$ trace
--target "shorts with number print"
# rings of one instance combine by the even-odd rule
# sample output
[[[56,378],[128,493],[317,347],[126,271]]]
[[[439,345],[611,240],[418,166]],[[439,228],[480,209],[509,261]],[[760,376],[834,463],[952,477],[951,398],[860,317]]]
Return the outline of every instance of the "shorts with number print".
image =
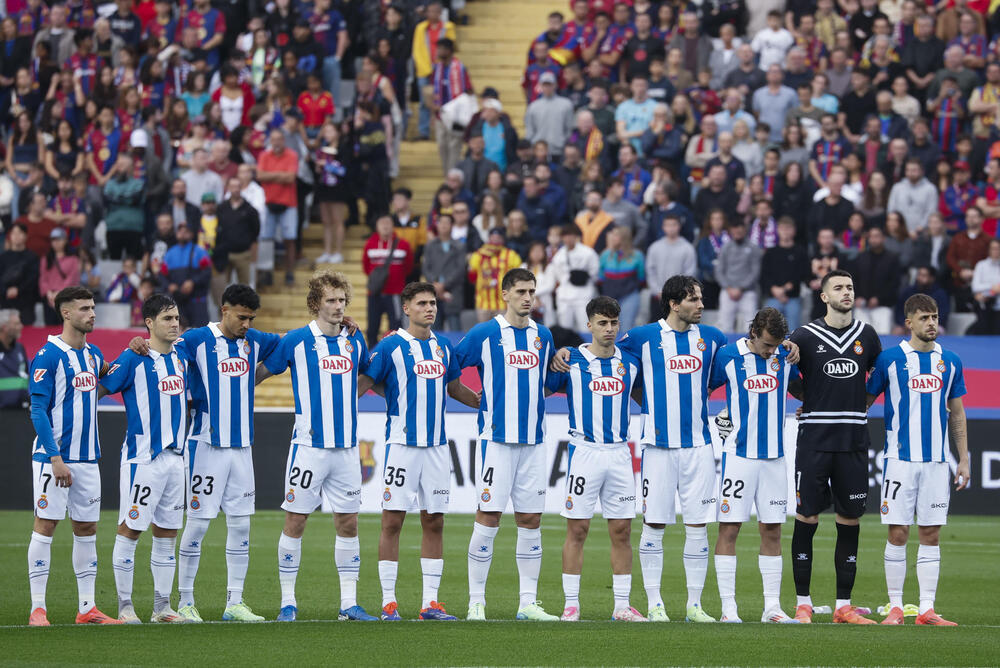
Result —
[[[690,448],[665,448],[653,446],[644,446],[642,458],[642,486],[644,523],[649,524],[672,524],[676,523],[675,494],[680,497],[681,512],[684,524],[704,524],[716,521],[717,507],[716,493],[718,488],[713,448],[708,445]]]
[[[325,495],[335,513],[359,513],[361,506],[361,468],[358,448],[316,448],[292,443],[286,468],[284,501],[281,506],[285,511],[308,515],[321,506]]]
[[[447,512],[449,502],[452,472],[450,450],[447,446],[419,447],[387,443],[383,469],[383,510],[402,511],[424,510],[431,514]]]
[[[185,481],[184,470],[184,457],[171,447],[163,451],[148,463],[131,464],[127,462],[122,463],[120,473],[120,509],[118,521],[134,531],[146,531],[151,523],[162,529],[181,529],[183,524]]]
[[[566,498],[561,515],[569,519],[589,519],[593,517],[597,499],[601,501],[602,515],[605,519],[631,519],[635,517],[636,502],[635,477],[633,472],[631,451],[626,443],[608,444],[595,444],[573,441],[569,446],[565,493]]]
[[[255,511],[255,482],[251,448],[222,448],[190,439],[187,448],[188,515],[200,519],[214,519],[220,510],[228,516],[252,515]]]
[[[950,497],[950,470],[947,462],[914,462],[885,458],[884,463],[880,510],[882,524],[908,526],[914,523],[915,514],[917,526],[942,526],[947,524],[947,513]]]
[[[484,512],[504,512],[510,499],[516,513],[540,513],[544,512],[547,470],[547,461],[545,445],[532,445],[510,444],[481,440],[479,451],[479,484],[476,489],[479,501],[478,509]]]
[[[51,463],[32,461],[34,505],[35,515],[41,519],[56,520],[64,520],[68,512],[71,520],[82,522],[95,522],[99,519],[101,499],[101,480],[98,462],[66,462],[72,478],[70,487],[57,487]]]
[[[730,452],[722,452],[721,491],[719,496],[718,521],[723,522],[742,523],[750,520],[752,507],[756,504],[758,521],[765,524],[779,524],[785,521],[787,514],[787,493],[788,481],[785,457],[770,459],[754,459],[741,457]]]

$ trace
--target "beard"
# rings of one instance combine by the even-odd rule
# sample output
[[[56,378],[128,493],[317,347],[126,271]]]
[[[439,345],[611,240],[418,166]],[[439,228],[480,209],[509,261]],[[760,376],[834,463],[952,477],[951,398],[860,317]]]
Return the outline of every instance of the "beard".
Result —
[[[841,313],[851,313],[853,309],[853,301],[850,306],[845,306],[839,302],[828,302],[829,307],[836,312]]]

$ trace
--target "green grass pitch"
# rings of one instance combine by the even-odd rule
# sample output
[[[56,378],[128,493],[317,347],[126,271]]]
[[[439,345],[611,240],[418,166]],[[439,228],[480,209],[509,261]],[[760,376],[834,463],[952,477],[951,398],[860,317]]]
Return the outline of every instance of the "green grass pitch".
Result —
[[[937,596],[937,611],[961,624],[958,628],[914,627],[910,617],[905,628],[849,627],[830,624],[830,616],[817,616],[815,625],[694,625],[683,622],[684,578],[681,560],[682,530],[672,526],[666,532],[663,592],[671,624],[617,624],[607,621],[612,605],[608,539],[604,520],[595,519],[586,549],[580,601],[585,622],[537,624],[511,621],[518,605],[512,517],[506,518],[498,539],[486,599],[489,623],[336,623],[340,592],[333,562],[333,530],[331,518],[315,515],[307,527],[297,589],[300,620],[294,624],[253,624],[209,623],[199,626],[75,627],[76,588],[71,566],[71,539],[68,521],[59,526],[53,545],[48,607],[52,629],[25,628],[29,609],[25,554],[32,520],[29,512],[4,512],[0,514],[0,664],[9,665],[42,664],[221,665],[301,665],[326,664],[362,666],[437,665],[997,665],[1000,661],[1000,610],[997,606],[1000,579],[998,521],[988,517],[953,517],[942,533],[942,573]],[[268,510],[254,516],[250,568],[244,597],[254,610],[272,620],[280,607],[275,552],[284,514]],[[463,618],[467,604],[466,552],[473,518],[456,514],[446,519],[445,567],[440,596],[449,611]],[[225,601],[224,518],[217,519],[206,537],[196,588],[199,609],[207,620],[220,619]],[[882,556],[886,533],[874,517],[864,520],[854,603],[876,607],[886,601]],[[404,528],[397,590],[402,616],[414,619],[420,603],[419,524],[414,516]],[[739,542],[738,603],[745,622],[759,620],[762,602],[755,529],[749,524]],[[544,557],[539,596],[550,613],[562,609],[560,553],[565,528],[562,518],[547,515],[543,522]],[[365,514],[360,521],[362,564],[358,601],[372,613],[381,607],[376,552],[379,517]],[[832,604],[834,525],[826,515],[817,535],[813,593],[815,604]],[[110,615],[117,612],[111,561],[114,515],[105,512],[99,527],[98,605]],[[148,564],[150,538],[143,536],[137,553],[134,598],[140,617],[148,618],[153,593]],[[787,556],[791,526],[787,523],[782,603],[787,612],[794,610],[794,590]],[[720,613],[714,571],[710,566],[703,603],[710,615]],[[905,602],[916,602],[915,544],[910,545]],[[640,610],[647,608],[637,558],[634,567],[632,602]],[[636,520],[633,545],[641,524]]]

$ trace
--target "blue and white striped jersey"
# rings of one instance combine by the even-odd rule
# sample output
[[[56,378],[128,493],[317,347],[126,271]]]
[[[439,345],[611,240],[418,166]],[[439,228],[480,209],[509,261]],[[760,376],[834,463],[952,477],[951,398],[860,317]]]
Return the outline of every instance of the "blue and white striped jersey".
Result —
[[[216,322],[203,327],[190,330],[175,342],[175,348],[190,366],[188,379],[194,408],[194,413],[189,438],[218,447],[250,447],[253,443],[253,416],[255,373],[257,363],[271,354],[281,337],[250,328],[244,338],[230,339],[224,337]]]
[[[698,447],[711,444],[707,413],[708,383],[715,354],[727,342],[724,334],[713,326],[693,325],[683,332],[672,329],[664,318],[656,322],[632,329],[618,344],[621,349],[641,360],[643,397],[642,409],[643,421],[641,441],[643,445],[672,448]]]
[[[417,339],[404,330],[397,330],[376,345],[371,355],[368,368],[364,373],[377,384],[384,383],[387,409],[386,432],[386,443],[423,447],[446,445],[445,422],[445,411],[447,400],[446,384],[460,376],[460,369],[453,349],[446,339],[436,337],[432,332],[429,339]]]
[[[551,334],[547,328],[530,320],[526,328],[514,328],[502,314],[472,328],[457,346],[456,353],[460,369],[475,366],[479,370],[483,389],[478,418],[480,439],[503,443],[534,445],[543,443],[545,434],[544,405],[544,389],[550,361],[555,351]]]
[[[100,383],[110,394],[121,392],[126,410],[127,430],[123,448],[123,462],[138,464],[152,462],[164,449],[173,448],[183,450],[187,424],[187,403],[186,394],[187,382],[186,365],[176,351],[163,355],[151,349],[147,355],[138,355],[127,348],[114,362]]]
[[[33,444],[33,461],[48,462],[51,456],[61,456],[64,462],[95,462],[101,457],[97,425],[97,379],[104,365],[104,357],[96,346],[88,343],[81,349],[72,348],[58,336],[49,336],[47,342],[39,351],[32,362],[29,383],[32,421],[37,435]]]
[[[713,364],[710,382],[711,389],[726,385],[726,404],[734,428],[724,443],[724,450],[741,457],[752,459],[771,459],[784,457],[783,440],[785,411],[788,381],[799,377],[797,367],[786,362],[787,350],[779,345],[774,355],[766,359],[750,351],[745,337],[723,347],[716,356]]]
[[[945,462],[949,448],[947,400],[964,396],[966,392],[961,362],[956,354],[942,349],[941,345],[936,343],[932,352],[918,352],[905,341],[880,353],[867,382],[867,393],[876,396],[885,392],[884,420],[886,431],[884,457],[913,462]]]
[[[598,358],[590,351],[588,343],[570,350],[570,371],[562,373],[550,372],[546,387],[553,392],[566,392],[568,401],[570,433],[572,437],[591,443],[606,444],[628,442],[630,395],[633,385],[639,378],[641,366],[638,358],[615,347],[611,358]]]
[[[335,337],[325,336],[315,321],[306,326],[288,332],[275,349],[263,362],[269,372],[281,375],[290,365],[296,414],[291,443],[299,445],[321,448],[349,448],[357,445],[357,379],[359,373],[364,373],[368,364],[368,351],[363,337],[357,331],[352,337],[343,326],[339,335]]]

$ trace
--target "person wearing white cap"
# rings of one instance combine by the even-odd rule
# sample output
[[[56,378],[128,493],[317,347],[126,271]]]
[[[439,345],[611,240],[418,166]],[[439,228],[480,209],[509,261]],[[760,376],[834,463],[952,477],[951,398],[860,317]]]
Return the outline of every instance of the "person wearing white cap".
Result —
[[[539,79],[542,95],[528,105],[525,115],[525,137],[533,143],[539,140],[545,140],[549,146],[551,159],[556,162],[561,155],[567,138],[573,129],[574,119],[573,105],[569,100],[556,94],[557,82],[555,75],[550,72],[544,72]]]
[[[496,91],[488,89],[484,92],[481,102],[481,109],[468,128],[466,135],[466,142],[473,134],[481,134],[484,140],[484,153],[486,158],[497,164],[502,170],[506,170],[508,164],[516,161],[516,149],[518,138],[517,132],[512,126],[509,116],[503,112],[503,106],[499,99],[490,95]]]
[[[131,131],[129,140],[134,166],[134,173],[143,175],[146,184],[145,195],[145,207],[147,212],[157,212],[166,203],[169,187],[169,182],[161,160],[156,154],[155,150],[150,150],[150,138],[147,130],[141,127]]]

